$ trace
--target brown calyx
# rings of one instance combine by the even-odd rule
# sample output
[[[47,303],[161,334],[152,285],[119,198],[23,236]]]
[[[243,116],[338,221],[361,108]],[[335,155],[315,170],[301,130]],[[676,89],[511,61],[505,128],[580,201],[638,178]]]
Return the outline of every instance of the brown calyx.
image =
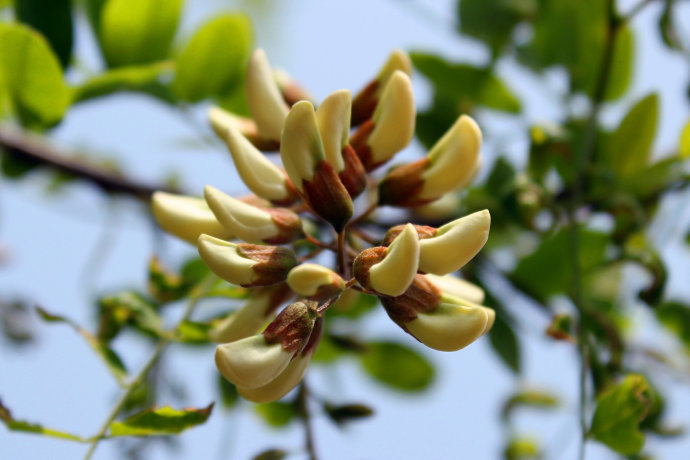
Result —
[[[346,167],[338,174],[344,186],[347,190],[351,198],[354,199],[362,193],[366,187],[367,183],[367,179],[366,172],[363,165],[354,148],[348,144],[342,149],[342,156]]]
[[[300,197],[299,191],[297,189],[290,179],[285,171],[283,171],[284,177],[284,183],[288,193],[288,195],[285,199],[281,200],[273,200],[272,203],[278,206],[288,206],[296,202]]]
[[[252,296],[255,292],[258,295],[267,294],[269,298],[264,311],[264,316],[267,316],[287,301],[294,297],[294,293],[286,283],[282,282],[274,286],[254,288],[257,290],[252,291]]]
[[[297,265],[297,260],[293,251],[287,247],[260,245],[245,243],[237,244],[237,251],[239,255],[257,262],[252,268],[258,276],[258,280],[252,286],[265,286],[277,283],[285,280],[290,269]]]
[[[434,311],[440,303],[441,299],[442,291],[423,275],[417,273],[411,286],[400,296],[394,297],[384,296],[380,296],[381,301],[389,316],[393,321],[402,326],[416,318],[418,313],[428,313]]]
[[[382,261],[387,253],[387,247],[379,246],[366,249],[358,254],[353,263],[353,275],[362,286],[368,289],[372,290],[370,283],[369,271],[372,266]]]
[[[334,168],[329,162],[324,160],[317,165],[312,182],[304,180],[302,184],[304,195],[311,209],[319,216],[331,224],[337,232],[341,232],[352,216],[354,210],[352,200],[347,190],[344,186]]]
[[[411,163],[402,165],[390,170],[379,185],[379,204],[383,205],[400,206],[407,207],[425,204],[434,200],[423,200],[418,198],[424,183],[422,175],[428,166],[430,160],[426,157]]]
[[[282,244],[291,242],[298,238],[302,235],[302,224],[299,215],[289,209],[281,208],[263,208],[262,210],[270,214],[273,221],[279,229],[279,234],[272,238],[264,240],[266,243],[273,244]]]
[[[291,353],[297,353],[301,351],[308,342],[314,327],[315,318],[317,317],[316,308],[316,302],[306,301],[297,301],[287,306],[267,327],[263,333],[265,339],[268,344],[280,343],[283,349]]]
[[[375,169],[379,165],[375,165],[372,158],[372,153],[368,141],[372,131],[373,131],[375,126],[373,120],[368,119],[359,127],[351,137],[349,142],[359,158],[366,172],[369,172]]]
[[[379,80],[373,80],[356,95],[352,101],[351,124],[353,127],[361,124],[372,117],[378,102],[377,92],[379,87]]]
[[[381,243],[382,246],[389,246],[396,237],[403,231],[407,224],[402,224],[390,228],[385,235]],[[438,229],[434,227],[422,225],[417,225],[413,224],[416,231],[420,240],[434,237],[437,233]]]

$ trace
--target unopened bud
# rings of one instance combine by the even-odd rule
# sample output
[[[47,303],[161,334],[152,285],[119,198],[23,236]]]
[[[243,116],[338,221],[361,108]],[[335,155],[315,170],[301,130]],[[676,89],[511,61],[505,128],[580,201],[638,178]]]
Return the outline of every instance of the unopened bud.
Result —
[[[399,70],[393,73],[386,85],[371,119],[363,124],[353,136],[350,142],[362,162],[366,171],[371,171],[387,161],[410,143],[414,135],[415,121],[416,116],[412,86],[409,77],[403,72]]]
[[[359,283],[363,286],[374,291],[379,294],[389,296],[398,296],[404,293],[413,281],[418,268],[419,256],[419,240],[417,233],[412,224],[407,224],[404,230],[392,241],[388,247],[374,247],[361,252],[354,261],[353,268],[354,274]]]
[[[258,48],[250,58],[246,82],[247,92],[247,100],[250,112],[256,123],[260,135],[271,140],[280,140],[285,118],[288,112],[289,108],[283,98],[275,81],[265,52]]]
[[[212,128],[215,133],[221,140],[225,141],[227,128],[232,128],[238,132],[250,142],[255,147],[260,150],[267,151],[276,151],[279,147],[279,142],[263,138],[259,135],[256,123],[250,118],[237,115],[229,112],[219,107],[212,106],[208,111],[208,118]]]
[[[322,301],[329,299],[338,295],[345,289],[345,281],[336,273],[332,270],[317,264],[310,263],[306,263],[297,266],[292,269],[288,275],[287,282],[291,289],[298,294],[311,300]]]
[[[352,115],[352,123],[356,126],[369,119],[373,114],[385,85],[396,70],[404,71],[408,76],[412,76],[412,64],[408,55],[403,51],[398,49],[393,51],[375,79],[370,82],[363,90],[358,93],[353,102]]]
[[[232,233],[219,222],[202,198],[170,194],[159,191],[153,194],[151,204],[154,217],[162,229],[190,243],[195,244],[199,236],[204,233],[220,238],[227,239],[232,238]]]
[[[312,101],[314,100],[313,96],[292,77],[292,76],[282,69],[275,69],[273,73],[274,80],[276,83],[284,100],[288,106],[293,106],[297,101],[304,100]]]
[[[423,272],[438,275],[445,275],[453,272],[461,268],[479,252],[488,239],[491,218],[488,210],[482,210],[455,220],[440,227],[434,237],[420,240],[420,249],[419,270]]]
[[[353,205],[350,197],[333,166],[327,160],[313,106],[309,101],[300,101],[292,107],[285,121],[285,126],[281,140],[281,157],[288,175],[303,197],[315,213],[328,222],[338,231],[342,230],[353,214]]]
[[[266,208],[262,209],[243,202],[230,196],[211,186],[206,186],[205,191],[206,201],[218,220],[236,236],[247,242],[256,243],[281,244],[291,242],[300,236],[302,227],[300,217],[295,213],[285,208]]]
[[[209,115],[214,126],[218,125],[221,131],[219,135],[225,141],[232,156],[239,175],[250,190],[257,195],[279,205],[285,205],[293,203],[298,197],[297,191],[283,170],[274,164],[232,125],[224,123],[222,119],[223,114],[218,111],[210,111]]]
[[[246,287],[271,285],[285,280],[290,269],[296,265],[297,261],[293,252],[288,248],[276,246],[268,246],[242,243],[236,244],[228,242],[206,235],[201,235],[197,243],[200,256],[212,272],[228,282]]]

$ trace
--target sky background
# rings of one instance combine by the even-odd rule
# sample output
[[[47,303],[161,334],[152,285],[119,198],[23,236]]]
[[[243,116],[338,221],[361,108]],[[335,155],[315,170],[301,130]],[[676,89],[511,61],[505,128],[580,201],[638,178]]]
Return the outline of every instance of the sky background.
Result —
[[[371,381],[352,360],[331,368],[311,366],[307,378],[314,391],[338,403],[363,402],[375,408],[375,416],[340,431],[321,415],[314,419],[317,448],[324,459],[437,458],[497,459],[508,433],[498,420],[502,402],[519,386],[543,388],[563,395],[563,408],[554,412],[519,412],[515,420],[520,433],[539,437],[548,458],[574,459],[577,448],[577,360],[572,346],[544,338],[545,318],[519,299],[511,307],[523,340],[524,377],[517,380],[491,351],[486,337],[457,353],[434,352],[414,342],[387,318],[382,309],[369,317],[359,332],[366,338],[388,338],[414,346],[437,366],[437,379],[429,392],[411,397],[391,392]],[[0,290],[4,298],[29,293],[31,300],[51,312],[63,314],[84,325],[93,325],[93,297],[125,287],[143,288],[148,260],[156,249],[153,225],[143,206],[125,199],[112,200],[80,182],[51,197],[45,190],[46,176],[35,175],[20,182],[0,181],[0,245],[8,250],[11,264],[0,268]],[[387,0],[338,2],[310,0],[278,1],[195,1],[188,0],[178,41],[219,10],[244,10],[253,18],[257,46],[264,48],[273,66],[287,70],[320,100],[335,89],[348,88],[356,92],[375,74],[392,49],[429,50],[457,61],[481,62],[487,55],[478,43],[454,34],[454,1],[423,2]],[[190,114],[196,124],[143,95],[124,95],[82,104],[70,111],[54,135],[56,143],[116,156],[131,176],[156,183],[170,173],[180,173],[185,191],[200,195],[206,183],[228,191],[242,191],[229,155],[221,145],[199,144],[199,129],[208,134],[202,107]],[[65,326],[35,322],[39,342],[19,349],[0,342],[0,396],[18,418],[87,436],[97,431],[118,393],[114,381],[78,335]],[[655,151],[661,153],[674,150],[680,130],[689,117],[685,93],[688,80],[688,64],[662,50],[654,24],[660,8],[652,5],[635,20],[637,59],[632,91],[603,114],[605,120],[616,124],[631,103],[653,90],[661,93],[661,120]],[[266,428],[250,410],[225,413],[219,405],[207,423],[183,434],[174,449],[154,449],[149,458],[246,459],[271,446],[299,452],[303,443],[302,427],[297,423],[280,432]],[[484,155],[489,162],[505,151],[517,165],[525,161],[525,125],[559,117],[558,91],[566,86],[561,73],[554,70],[538,81],[507,60],[499,65],[499,73],[522,99],[526,111],[519,121],[481,112],[477,118],[487,136],[500,141],[485,144]],[[211,347],[191,350],[173,346],[163,359],[171,373],[188,391],[187,406],[204,407],[217,397]],[[0,459],[81,459],[88,448],[84,445],[12,432],[0,428]],[[687,249],[677,242],[688,219],[687,195],[664,202],[658,226],[665,256],[678,262],[690,259]],[[656,379],[669,396],[668,420],[690,426],[690,397],[686,386],[670,379]],[[148,343],[130,336],[114,344],[130,369],[136,371],[150,354]],[[684,458],[690,450],[690,436],[671,441],[648,438],[647,447],[664,459]],[[97,51],[82,17],[79,21],[75,54],[82,57],[87,68],[99,67]],[[638,307],[633,313],[634,333],[649,342],[665,339],[649,324],[649,313]],[[192,247],[165,237],[164,259],[173,266],[195,252]],[[103,460],[119,458],[115,443],[104,440],[93,458]],[[429,87],[418,74],[413,79],[419,108],[428,101]],[[671,279],[670,292],[688,297],[687,270],[679,271],[683,278]],[[588,459],[616,458],[605,447],[588,443]],[[690,4],[678,10],[685,32],[690,31]],[[420,155],[420,146],[415,142],[405,154]]]

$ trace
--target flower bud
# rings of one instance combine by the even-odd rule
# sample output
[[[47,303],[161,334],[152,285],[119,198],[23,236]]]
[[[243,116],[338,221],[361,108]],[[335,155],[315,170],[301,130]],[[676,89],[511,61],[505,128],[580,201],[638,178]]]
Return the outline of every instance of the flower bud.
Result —
[[[482,210],[455,220],[446,224],[439,228],[435,236],[431,238],[422,239],[419,243],[420,249],[419,270],[423,272],[438,275],[446,275],[459,269],[475,256],[488,240],[490,225],[490,215],[488,210]]]
[[[271,285],[285,280],[290,269],[297,264],[296,257],[290,249],[277,246],[267,246],[241,243],[235,244],[202,234],[197,243],[200,256],[213,273],[231,283],[246,287]]]
[[[273,77],[267,57],[263,50],[257,49],[250,58],[246,82],[247,94],[247,100],[250,112],[256,123],[259,133],[262,137],[277,141],[280,140],[285,118],[289,110]]]
[[[225,378],[239,387],[244,387],[249,389],[262,387],[268,384],[278,377],[288,366],[291,360],[305,348],[311,336],[316,316],[315,303],[295,302],[286,307],[267,328],[263,333],[218,346],[216,350],[215,358],[218,369]]]
[[[375,79],[368,84],[355,98],[352,105],[352,122],[354,126],[359,125],[371,117],[377,105],[383,89],[393,73],[397,70],[404,71],[408,76],[412,76],[412,64],[408,55],[403,51],[398,49],[393,51]]]
[[[366,188],[367,179],[365,170],[355,151],[349,144],[351,109],[351,93],[347,90],[339,90],[328,96],[321,104],[316,111],[316,117],[324,147],[326,160],[332,165],[352,199],[357,196]]]
[[[480,149],[482,136],[478,126],[469,116],[462,115],[451,128],[435,145],[426,157],[411,163],[390,170],[379,185],[379,203],[383,205],[400,206],[417,206],[429,203],[452,191],[465,187],[477,174],[481,164]]]
[[[360,159],[366,171],[370,172],[389,160],[396,153],[408,145],[414,136],[415,116],[414,96],[410,79],[404,72],[396,70],[387,82],[372,118],[363,124],[353,136],[350,142]]]
[[[314,101],[314,97],[292,77],[292,76],[282,69],[274,69],[273,73],[273,77],[278,87],[283,99],[289,107],[302,100]]]
[[[219,136],[225,141],[232,156],[239,175],[250,190],[257,195],[279,205],[285,205],[293,203],[298,197],[297,191],[290,181],[285,172],[266,158],[258,149],[233,126],[224,122],[220,111],[209,112],[213,126],[217,126],[220,131]]]
[[[208,109],[208,118],[212,128],[215,133],[221,140],[225,141],[227,129],[231,128],[238,132],[250,142],[255,147],[260,150],[267,151],[274,151],[279,149],[279,142],[260,137],[256,123],[250,118],[245,117],[233,114],[219,107],[214,106]]]
[[[326,159],[325,152],[313,106],[309,101],[300,101],[292,107],[286,119],[281,141],[281,157],[288,175],[307,203],[315,213],[328,222],[338,231],[342,230],[353,214],[353,202],[333,166]]]
[[[188,242],[195,244],[199,236],[204,233],[220,238],[227,239],[232,238],[232,233],[219,222],[202,198],[178,195],[158,191],[153,194],[151,204],[154,217],[162,229]]]
[[[211,186],[205,186],[205,198],[210,208],[220,222],[236,236],[247,242],[255,243],[281,244],[290,242],[299,237],[302,232],[301,220],[297,214],[287,209],[281,208],[260,208],[243,202],[230,196]]]
[[[288,275],[287,282],[291,289],[298,294],[311,300],[322,301],[329,299],[338,295],[345,289],[345,281],[336,273],[332,270],[317,264],[310,263],[306,263],[297,266],[292,269]]]
[[[379,294],[389,296],[398,296],[404,293],[413,281],[418,268],[419,258],[419,239],[416,231],[412,224],[407,224],[402,232],[392,241],[388,247],[374,247],[361,252],[354,261],[353,269],[355,277],[361,285]]]
[[[294,295],[285,283],[276,286],[253,289],[248,300],[241,308],[227,316],[218,324],[213,326],[209,332],[209,338],[215,342],[224,343],[236,341],[253,335],[260,331],[275,314],[275,310],[284,302]]]

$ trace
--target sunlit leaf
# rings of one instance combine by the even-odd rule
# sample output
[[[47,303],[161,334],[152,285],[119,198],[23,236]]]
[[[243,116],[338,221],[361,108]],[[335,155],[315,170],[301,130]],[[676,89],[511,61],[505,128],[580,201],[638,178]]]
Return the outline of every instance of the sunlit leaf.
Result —
[[[198,425],[205,423],[212,411],[213,404],[203,408],[199,409],[189,408],[180,410],[172,408],[168,406],[143,411],[133,415],[122,421],[110,423],[110,437],[127,436],[138,436],[167,435],[176,434]]]
[[[198,101],[208,97],[217,96],[228,94],[243,76],[253,41],[253,34],[250,20],[246,15],[237,13],[218,16],[207,23],[197,31],[181,54],[177,59],[177,71],[173,85],[174,92],[181,98],[188,101]]]
[[[0,93],[6,94],[15,113],[24,124],[29,125],[51,126],[60,121],[70,102],[70,92],[63,79],[62,70],[57,58],[43,37],[39,34],[22,25],[14,24],[0,23]]]
[[[509,397],[504,404],[501,412],[501,416],[504,420],[509,418],[514,410],[521,407],[541,409],[553,409],[559,406],[559,398],[552,393],[540,390],[523,390],[517,392]]]
[[[638,101],[625,117],[610,139],[608,157],[611,165],[621,176],[625,177],[645,169],[648,165],[657,127],[659,107],[657,94],[653,93]]]
[[[624,381],[603,394],[599,399],[591,424],[591,433],[594,438],[620,453],[626,455],[636,454],[642,449],[644,442],[644,434],[637,428],[646,415],[652,403],[652,392],[644,376],[632,374],[627,376]]]
[[[690,158],[690,120],[684,127],[681,134],[679,146],[679,156],[683,159]]]
[[[251,459],[253,460],[281,460],[287,457],[288,453],[285,450],[272,448],[264,451],[258,454]]]
[[[534,438],[522,436],[511,437],[504,451],[504,458],[507,460],[537,460],[543,458],[538,440]]]
[[[182,322],[177,329],[177,340],[188,344],[203,345],[208,344],[212,341],[209,338],[209,332],[212,328],[212,324],[187,320]]]
[[[124,67],[108,70],[91,78],[74,88],[73,101],[78,102],[109,95],[119,92],[137,92],[151,95],[165,101],[172,101],[172,97],[167,87],[161,80],[163,76],[172,71],[172,65],[166,62]]]
[[[633,32],[629,27],[624,26],[617,30],[611,60],[611,68],[609,73],[607,87],[604,96],[604,100],[614,100],[619,98],[625,94],[630,85],[633,74],[635,43]]]
[[[118,327],[124,324],[131,324],[140,329],[146,332],[157,336],[162,333],[162,320],[156,309],[156,305],[141,295],[135,292],[126,291],[119,294],[101,298],[99,302],[102,313],[101,319],[109,319],[113,322],[112,327],[115,327],[115,333]],[[110,338],[104,332],[108,330],[109,325],[102,322],[99,337],[107,341]]]
[[[39,424],[14,419],[9,409],[0,400],[0,419],[9,430],[21,432],[30,433],[67,440],[81,442],[89,442],[90,440],[68,433],[45,427]]]
[[[102,8],[100,16],[100,31],[102,50],[105,58],[109,65],[113,67],[148,63],[168,58],[171,44],[176,32],[183,3],[183,0],[108,0]]]
[[[378,382],[394,389],[407,392],[417,392],[428,388],[434,379],[434,368],[427,360],[411,348],[392,342],[379,341],[369,343],[367,349],[361,356],[361,363],[365,371]]]
[[[71,0],[22,0],[14,2],[16,18],[42,34],[50,44],[61,63],[63,68],[67,67],[71,57],[73,40],[73,26],[71,4]]]
[[[276,428],[282,428],[286,426],[298,416],[298,410],[295,404],[291,402],[283,402],[277,401],[268,403],[258,404],[254,407],[256,411],[269,426]]]

